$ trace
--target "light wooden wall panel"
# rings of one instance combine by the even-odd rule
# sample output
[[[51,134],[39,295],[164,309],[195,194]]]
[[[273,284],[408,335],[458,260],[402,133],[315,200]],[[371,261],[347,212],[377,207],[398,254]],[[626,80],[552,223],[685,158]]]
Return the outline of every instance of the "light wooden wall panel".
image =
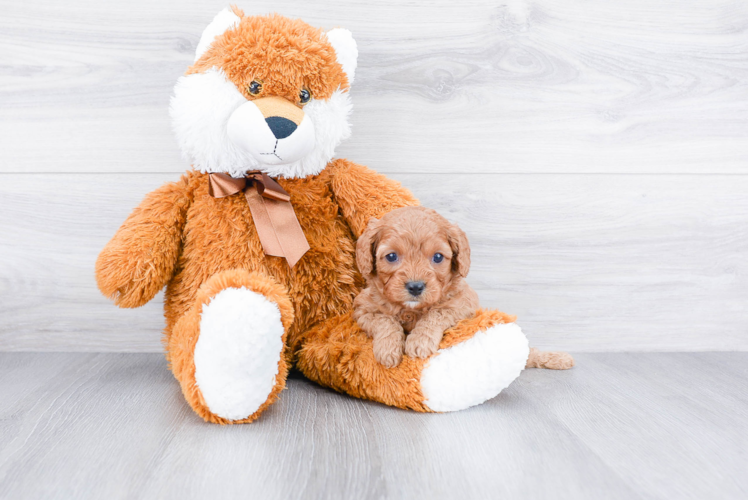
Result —
[[[354,32],[361,49],[354,94],[353,136],[337,153],[400,179],[424,201],[464,226],[473,243],[474,267],[470,279],[486,304],[518,314],[534,345],[578,350],[748,350],[748,286],[745,260],[748,243],[748,2],[741,0],[596,2],[543,0],[397,2],[303,1],[239,3],[249,13],[281,12],[323,27],[347,26]],[[76,0],[24,3],[0,1],[0,350],[159,351],[160,299],[138,310],[118,310],[97,293],[92,274],[96,254],[143,195],[186,169],[170,130],[167,105],[173,84],[190,63],[200,32],[226,0],[95,2]]]
[[[535,176],[490,174],[462,176],[407,174],[393,176],[411,188],[426,205],[432,206],[465,229],[473,245],[473,266],[468,280],[479,291],[484,305],[520,315],[520,322],[535,345],[581,351],[618,350],[748,350],[746,292],[748,237],[748,178],[741,176],[614,176],[558,175],[539,185]],[[0,262],[0,350],[159,350],[159,332],[163,325],[160,297],[141,310],[119,310],[101,296],[94,285],[93,268],[96,255],[144,194],[166,181],[177,179],[175,174],[5,174],[0,191],[0,252],[4,258]]]
[[[748,3],[742,0],[589,2],[566,0],[379,2],[347,1],[305,2],[249,1],[243,6],[251,13],[281,12],[323,27],[349,26],[360,45],[360,64],[354,89],[354,135],[339,152],[384,172],[532,172],[747,173],[748,169],[748,58]],[[169,128],[167,109],[171,88],[190,63],[200,32],[226,1],[100,2],[68,0],[31,3],[0,2],[0,48],[3,70],[0,92],[0,137],[4,138],[0,172],[180,172],[185,170]]]

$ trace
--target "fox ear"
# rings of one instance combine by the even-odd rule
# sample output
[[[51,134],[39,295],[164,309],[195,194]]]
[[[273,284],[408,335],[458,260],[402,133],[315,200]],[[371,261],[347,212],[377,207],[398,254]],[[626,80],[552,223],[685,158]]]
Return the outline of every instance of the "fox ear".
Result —
[[[335,50],[338,63],[341,65],[348,78],[349,85],[353,83],[355,71],[357,66],[357,62],[358,52],[356,43],[350,31],[342,28],[336,28],[327,32],[326,35],[328,40]]]
[[[212,22],[206,27],[202,34],[196,49],[195,61],[197,61],[208,49],[213,41],[227,30],[238,25],[241,19],[237,14],[235,9],[231,7],[227,7],[216,15]]]

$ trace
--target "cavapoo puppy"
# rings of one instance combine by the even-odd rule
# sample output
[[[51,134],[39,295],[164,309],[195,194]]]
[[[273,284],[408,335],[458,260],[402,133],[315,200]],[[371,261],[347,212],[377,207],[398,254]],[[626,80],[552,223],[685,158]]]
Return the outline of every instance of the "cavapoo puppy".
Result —
[[[404,353],[411,357],[424,358],[436,352],[445,331],[475,313],[479,306],[478,295],[465,281],[470,265],[470,250],[465,232],[431,209],[420,207],[405,207],[391,212],[379,219],[371,219],[365,231],[358,240],[356,255],[359,270],[366,277],[368,285],[354,301],[354,317],[362,329],[372,337],[375,357],[384,366],[393,367],[399,364]]]
[[[364,332],[373,338],[374,357],[386,367],[398,366],[404,353],[413,358],[425,358],[436,352],[445,331],[464,319],[471,317],[479,307],[478,295],[465,281],[470,265],[470,248],[464,232],[431,209],[420,207],[405,207],[390,212],[380,219],[371,219],[366,229],[357,242],[356,257],[358,268],[367,281],[367,286],[354,301],[354,317]],[[532,347],[526,364],[527,368],[569,369],[575,365],[572,356],[564,352],[540,351]]]

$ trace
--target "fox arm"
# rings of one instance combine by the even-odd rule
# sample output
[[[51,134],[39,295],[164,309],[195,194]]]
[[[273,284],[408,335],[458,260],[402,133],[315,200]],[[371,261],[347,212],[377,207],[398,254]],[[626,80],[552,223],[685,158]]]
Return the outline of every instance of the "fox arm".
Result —
[[[413,330],[414,333],[423,332],[431,332],[440,339],[445,330],[453,327],[462,320],[472,317],[480,307],[480,303],[478,295],[467,283],[464,279],[460,278],[454,287],[450,297],[440,305],[432,308],[419,319]]]
[[[113,300],[118,306],[127,308],[140,307],[153,298],[164,286],[172,276],[181,250],[182,236],[187,210],[192,200],[192,190],[189,185],[189,175],[185,175],[177,182],[169,183],[150,193],[126,220],[100,254],[96,263],[96,277],[98,286],[102,293]]]
[[[357,239],[365,229],[370,218],[379,218],[392,210],[406,206],[415,206],[420,204],[408,189],[404,188],[401,184],[365,167],[346,160],[339,159],[334,161],[329,167],[332,171],[332,189],[343,215]]]

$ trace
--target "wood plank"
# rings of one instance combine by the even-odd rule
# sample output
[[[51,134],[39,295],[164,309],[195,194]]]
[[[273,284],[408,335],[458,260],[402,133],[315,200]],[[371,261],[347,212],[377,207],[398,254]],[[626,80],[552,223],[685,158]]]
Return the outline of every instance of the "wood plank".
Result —
[[[3,357],[0,366],[8,362],[15,363],[11,380],[3,377],[0,394],[21,393],[23,398],[3,398],[0,421],[13,423],[2,434],[0,458],[0,498],[124,498],[127,490],[135,486],[146,477],[133,477],[133,471],[145,476],[166,447],[174,431],[184,419],[192,415],[160,355],[40,354],[14,353],[12,357]]]
[[[446,414],[418,414],[355,399],[321,388],[301,378],[292,378],[279,401],[254,424],[223,427],[204,423],[190,411],[159,354],[0,353],[0,498],[239,498],[432,498],[476,498],[641,499],[704,498],[743,499],[748,492],[746,446],[748,406],[747,353],[643,354],[579,354],[577,366],[571,371],[528,370],[498,397],[466,411]]]
[[[0,264],[0,296],[3,300],[2,312],[4,316],[0,338],[0,350],[160,351],[160,332],[164,325],[162,314],[162,294],[141,309],[123,310],[115,307],[97,291],[94,275],[94,263],[99,252],[131,211],[147,193],[168,180],[179,179],[176,175],[35,175],[2,175],[0,186],[0,235],[0,254],[3,258]]]
[[[323,27],[347,26],[359,41],[360,59],[354,91],[354,136],[338,150],[340,155],[387,172],[531,172],[748,173],[748,141],[743,140],[748,126],[748,3],[738,0],[699,2],[649,2],[645,0],[589,5],[572,1],[532,0],[453,2],[444,0],[429,3],[334,1],[322,5],[294,0],[283,3],[259,0],[242,6],[252,15],[276,10]],[[121,4],[95,4],[82,0],[25,4],[3,0],[0,33],[3,71],[0,88],[1,172],[180,172],[185,169],[169,127],[167,112],[170,89],[189,65],[202,29],[226,2],[186,0],[153,3],[137,0]]]
[[[568,389],[560,391],[543,382],[547,380],[538,370],[527,372],[523,383],[534,383],[537,398],[545,403],[547,409],[588,446],[591,453],[613,469],[635,490],[657,493],[664,498],[746,498],[748,487],[744,472],[748,464],[745,450],[748,445],[748,432],[742,430],[748,418],[748,372],[745,368],[745,354],[687,353],[664,355],[649,353],[626,354],[585,356],[581,358],[582,370],[569,372],[566,382]],[[699,481],[680,480],[685,477],[701,477]],[[723,462],[724,456],[734,459]]]
[[[448,176],[412,174],[393,176],[415,191],[425,205],[433,207],[464,228],[472,242],[473,268],[468,280],[479,292],[484,305],[516,314],[534,346],[582,351],[657,350],[748,350],[746,295],[748,235],[748,178],[743,176],[505,175]],[[129,213],[150,190],[178,176],[171,174],[7,174],[0,176],[0,299],[0,350],[160,351],[160,297],[139,310],[118,310],[96,290],[92,268],[97,254]]]

